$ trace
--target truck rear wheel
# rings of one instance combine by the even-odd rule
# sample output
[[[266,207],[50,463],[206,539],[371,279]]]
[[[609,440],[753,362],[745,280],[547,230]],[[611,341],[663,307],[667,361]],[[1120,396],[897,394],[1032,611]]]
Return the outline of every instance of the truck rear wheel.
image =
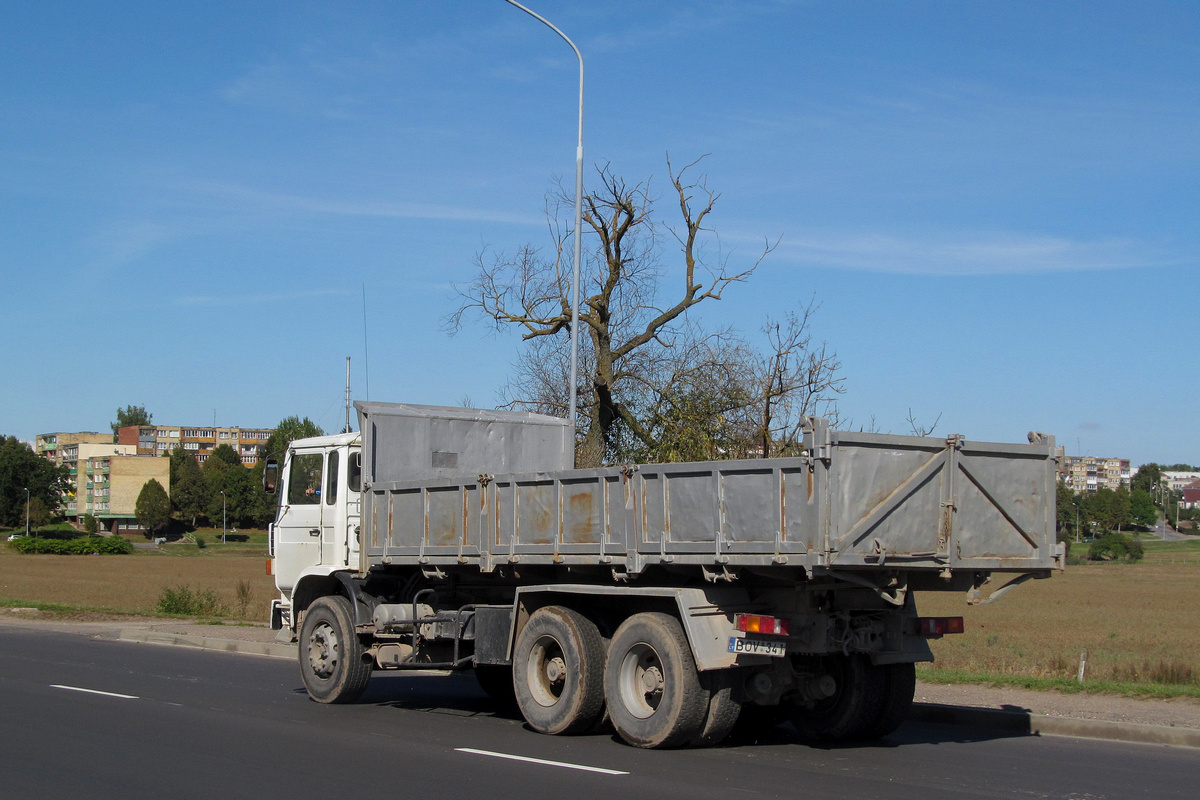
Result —
[[[866,735],[879,717],[883,706],[885,683],[884,675],[879,669],[872,666],[867,656],[855,654],[822,659],[819,668],[834,678],[836,688],[833,695],[817,702],[810,707],[798,705],[793,708],[791,721],[801,735],[809,739],[837,741],[859,738]]]
[[[709,710],[711,693],[702,686],[685,634],[678,620],[665,613],[649,612],[631,616],[617,630],[609,647],[604,679],[604,686],[610,719],[621,738],[631,745],[647,748],[662,748],[684,746],[702,735]]]
[[[882,672],[885,684],[881,708],[875,721],[864,735],[869,738],[879,738],[894,732],[908,716],[912,706],[915,692],[915,665],[911,663],[898,663],[875,667],[875,669]]]
[[[603,675],[605,652],[601,635],[593,622],[577,612],[561,606],[546,606],[532,615],[517,638],[513,658],[513,682],[517,704],[526,721],[538,732],[549,734],[576,734],[585,732],[594,727],[604,713]]]
[[[372,665],[363,659],[364,649],[355,629],[349,601],[340,595],[318,598],[305,612],[299,638],[299,658],[302,680],[310,696],[318,702],[331,704],[352,703],[361,696],[371,677]]]
[[[734,730],[742,711],[742,704],[735,696],[735,690],[741,671],[734,669],[724,669],[700,673],[701,686],[711,694],[705,721],[699,734],[688,743],[692,746],[699,747],[714,746],[724,740]]]

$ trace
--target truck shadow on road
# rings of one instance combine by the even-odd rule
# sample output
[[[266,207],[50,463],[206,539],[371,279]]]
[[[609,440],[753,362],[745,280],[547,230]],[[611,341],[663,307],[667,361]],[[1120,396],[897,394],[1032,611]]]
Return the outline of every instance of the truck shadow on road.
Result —
[[[374,676],[358,703],[404,710],[462,717],[488,717],[524,723],[516,707],[498,703],[483,692],[471,673],[438,674],[394,673]],[[891,749],[912,745],[959,744],[1025,737],[1034,735],[1020,728],[969,724],[951,724],[948,719],[928,719],[933,715],[927,711],[910,720],[889,736],[873,741],[825,742],[806,740],[788,723],[751,729],[739,728],[717,747],[722,748],[798,744],[822,750]],[[613,735],[610,728],[596,735]]]

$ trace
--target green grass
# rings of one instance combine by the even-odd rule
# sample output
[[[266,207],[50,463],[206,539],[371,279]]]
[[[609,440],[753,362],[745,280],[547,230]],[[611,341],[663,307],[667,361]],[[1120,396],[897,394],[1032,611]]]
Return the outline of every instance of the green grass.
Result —
[[[1107,680],[1096,680],[1088,679],[1082,684],[1075,679],[1054,677],[1044,677],[1008,674],[992,674],[940,669],[935,666],[922,664],[917,667],[917,678],[928,683],[960,685],[978,685],[1010,687],[1038,691],[1055,691],[1066,694],[1096,694],[1124,696],[1147,699],[1191,698],[1200,699],[1200,685],[1154,684]]]

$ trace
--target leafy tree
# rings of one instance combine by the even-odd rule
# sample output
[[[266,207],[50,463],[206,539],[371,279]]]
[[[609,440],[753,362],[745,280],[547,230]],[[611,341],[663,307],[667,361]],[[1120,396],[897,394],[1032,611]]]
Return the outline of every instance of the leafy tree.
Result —
[[[837,357],[814,345],[805,329],[811,309],[766,332],[772,354],[762,356],[730,331],[705,332],[691,315],[696,306],[717,301],[732,284],[747,281],[774,246],[768,243],[754,260],[732,267],[718,240],[708,241],[708,219],[719,198],[703,177],[690,177],[695,161],[676,172],[668,160],[672,204],[679,212],[677,228],[658,223],[649,183],[628,184],[606,166],[599,170],[599,188],[584,197],[584,221],[597,242],[581,279],[579,347],[580,366],[578,466],[628,460],[666,460],[675,454],[717,449],[720,441],[756,438],[767,455],[781,437],[793,436],[806,407],[829,405],[839,388]],[[446,321],[452,330],[460,330],[467,313],[478,313],[499,328],[515,327],[527,342],[505,391],[506,404],[565,417],[570,393],[568,357],[564,345],[571,323],[568,252],[572,234],[562,218],[568,202],[561,191],[547,209],[554,246],[546,253],[532,244],[490,260],[479,254],[475,280],[458,290],[463,303]],[[670,267],[663,243],[672,237],[680,246]],[[692,429],[700,412],[708,413],[697,432]]]
[[[146,531],[150,535],[166,526],[170,522],[171,506],[167,491],[157,480],[152,478],[143,487],[139,494],[135,504],[135,515],[139,523]]]
[[[1159,484],[1161,480],[1161,469],[1159,465],[1155,463],[1149,463],[1140,466],[1134,475],[1131,481],[1131,489],[1149,492],[1153,486]]]
[[[30,530],[37,530],[49,524],[54,516],[41,498],[31,496],[28,506],[28,514],[22,514],[22,522],[27,524]]]
[[[39,499],[52,517],[57,514],[62,494],[67,486],[69,468],[58,465],[34,453],[30,447],[12,436],[0,436],[0,525],[13,528],[24,522],[27,488],[31,506],[34,498]]]
[[[228,444],[223,443],[217,446],[209,457],[209,460],[217,459],[231,466],[242,466],[241,459],[236,450]]]
[[[1157,510],[1154,504],[1153,499],[1149,491],[1142,489],[1135,489],[1130,496],[1131,514],[1134,524],[1147,528],[1153,527],[1157,522]]]
[[[239,467],[229,467],[213,475],[212,490],[209,497],[208,517],[214,524],[221,520],[223,510],[226,523],[231,527],[245,526],[254,523],[256,494],[249,470]]]
[[[288,445],[293,441],[297,439],[323,435],[324,431],[307,417],[301,419],[294,415],[285,418],[279,422],[272,434],[260,451],[259,457],[262,461],[273,459],[281,464]]]
[[[1077,516],[1077,509],[1078,497],[1071,488],[1060,482],[1056,489],[1056,505],[1057,513],[1056,527],[1059,541],[1066,541],[1076,535],[1078,531],[1075,527]]]
[[[202,471],[193,454],[181,446],[176,446],[170,453],[170,497],[173,510],[178,518],[190,520],[191,527],[195,527],[199,517],[205,514],[208,495],[208,488]]]
[[[1128,528],[1133,522],[1131,499],[1130,492],[1122,485],[1113,491],[1109,500],[1112,518],[1118,531],[1124,528]]]
[[[116,421],[111,424],[114,440],[115,443],[120,428],[133,425],[148,425],[152,424],[152,414],[148,413],[144,406],[138,406],[128,405],[123,409],[118,408],[116,414]]]

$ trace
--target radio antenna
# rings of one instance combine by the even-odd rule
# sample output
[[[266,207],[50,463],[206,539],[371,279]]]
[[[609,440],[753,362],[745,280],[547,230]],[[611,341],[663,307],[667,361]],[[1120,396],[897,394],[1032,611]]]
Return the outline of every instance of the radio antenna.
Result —
[[[369,361],[367,353],[367,326],[365,280],[362,285],[363,309],[364,350],[364,380],[365,384],[364,399],[370,400],[369,387]]]

